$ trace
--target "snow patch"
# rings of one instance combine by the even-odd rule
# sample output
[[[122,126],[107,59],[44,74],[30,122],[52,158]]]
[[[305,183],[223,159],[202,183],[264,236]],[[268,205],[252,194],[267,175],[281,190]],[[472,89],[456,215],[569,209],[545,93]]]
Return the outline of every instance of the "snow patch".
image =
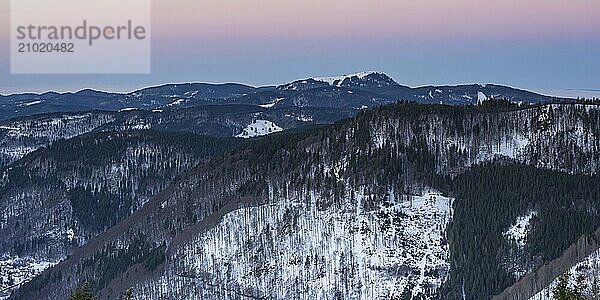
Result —
[[[530,226],[531,219],[537,215],[538,212],[532,211],[527,214],[518,218],[514,224],[504,233],[505,238],[510,241],[514,242],[521,248],[525,247],[527,240],[527,236],[531,229],[531,224]]]
[[[8,130],[13,131],[17,131],[21,130],[20,128],[16,127],[4,126],[0,126],[0,129]]]
[[[274,102],[266,104],[260,104],[262,105],[258,105],[263,108],[271,108],[275,106],[276,104],[285,99],[286,98],[276,98]]]
[[[487,100],[488,100],[488,98],[483,92],[479,91],[478,94],[478,103],[481,103]]]
[[[297,117],[298,122],[299,121],[306,122],[312,122],[314,120],[312,116],[309,116],[301,115]]]
[[[183,104],[186,100],[187,99],[178,99],[173,102],[166,105],[170,107],[172,106],[175,106]]]
[[[147,130],[151,129],[151,124],[139,123],[138,124],[132,125],[130,128],[133,130]]]
[[[67,239],[70,241],[68,242],[72,242],[75,236],[74,230],[72,229],[68,229],[66,233],[67,237]]]
[[[138,109],[136,108],[124,108],[122,109],[121,109],[117,112],[123,112],[134,111]]]
[[[35,105],[40,104],[43,102],[39,100],[38,101],[34,101],[26,103],[21,104],[21,106],[26,106],[24,107]]]
[[[283,131],[283,129],[272,122],[267,120],[257,120],[252,123],[246,126],[241,133],[235,136],[239,138],[249,138],[253,137],[262,136],[278,132]]]
[[[526,149],[531,143],[530,139],[526,137],[520,135],[516,135],[511,139],[501,140],[500,142],[494,145],[489,144],[485,146],[481,145],[476,158],[476,162],[482,162],[491,160],[497,157],[497,156],[515,159],[519,158],[520,155],[524,153]]]

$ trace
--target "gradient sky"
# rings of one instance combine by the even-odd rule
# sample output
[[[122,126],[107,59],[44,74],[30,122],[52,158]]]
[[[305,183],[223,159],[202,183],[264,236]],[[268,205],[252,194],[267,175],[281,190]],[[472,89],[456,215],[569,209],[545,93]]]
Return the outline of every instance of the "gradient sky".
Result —
[[[144,86],[172,82],[241,82],[254,85],[275,84],[316,75],[333,75],[365,70],[384,71],[402,84],[413,86],[432,84],[497,83],[540,91],[551,91],[569,93],[566,89],[600,90],[600,0],[424,0],[412,1],[390,0],[316,0],[294,1],[270,0],[153,0],[152,49],[152,74],[143,75],[10,75],[8,30],[9,26],[9,0],[0,0],[0,93],[5,94],[18,91],[77,90],[84,88],[125,91]]]

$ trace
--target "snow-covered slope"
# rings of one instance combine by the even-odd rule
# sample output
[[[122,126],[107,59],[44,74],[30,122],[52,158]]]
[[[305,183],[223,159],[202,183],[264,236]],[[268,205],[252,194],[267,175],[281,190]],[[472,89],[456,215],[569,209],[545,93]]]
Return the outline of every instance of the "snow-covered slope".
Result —
[[[255,120],[250,124],[246,126],[240,134],[236,135],[236,137],[243,138],[248,138],[267,135],[270,134],[282,131],[283,129],[272,122],[267,120]]]
[[[452,215],[452,200],[437,193],[426,193],[419,196],[395,195],[390,191],[387,202],[372,210],[367,203],[372,196],[356,190],[354,199],[347,197],[342,205],[343,209],[335,206],[320,211],[317,204],[322,196],[313,192],[307,199],[292,198],[257,207],[238,209],[224,216],[218,226],[209,230],[175,254],[183,262],[175,273],[163,278],[159,284],[140,284],[135,289],[159,299],[175,294],[184,299],[235,299],[235,296],[222,294],[215,298],[215,290],[239,290],[258,299],[332,299],[338,292],[352,299],[398,299],[406,294],[411,299],[430,299],[449,272],[448,247],[445,241],[445,229]],[[204,294],[171,288],[191,284],[209,287]]]
[[[483,92],[480,91],[477,93],[478,103],[481,103],[489,99],[488,98]]]
[[[507,241],[510,248],[503,257],[501,264],[508,274],[512,274],[515,280],[521,279],[524,275],[533,270],[534,266],[532,262],[523,258],[527,257],[525,254],[527,250],[528,240],[533,227],[532,224],[532,220],[539,214],[535,211],[529,211],[529,212],[517,218],[517,219],[503,234],[504,239]]]
[[[0,257],[0,299],[7,299],[10,295],[10,289],[30,280],[34,277],[42,273],[42,271],[58,263],[58,260],[49,261],[42,259],[38,259],[30,257]]]
[[[321,82],[325,82],[329,84],[329,86],[337,88],[343,87],[348,88],[355,88],[360,89],[374,93],[379,93],[383,89],[390,88],[400,88],[395,92],[405,92],[410,88],[402,87],[390,77],[383,73],[370,71],[372,72],[360,72],[352,74],[338,76],[324,77],[317,77],[312,79]],[[394,89],[381,93],[380,96],[389,95],[388,93]]]
[[[354,77],[361,79],[365,78],[365,77],[373,74],[377,74],[377,72],[371,71],[364,71],[360,72],[350,74],[334,76],[324,77],[314,77],[313,79],[317,81],[321,81],[329,83],[331,86],[335,86],[340,87],[344,81],[344,80],[353,78]]]

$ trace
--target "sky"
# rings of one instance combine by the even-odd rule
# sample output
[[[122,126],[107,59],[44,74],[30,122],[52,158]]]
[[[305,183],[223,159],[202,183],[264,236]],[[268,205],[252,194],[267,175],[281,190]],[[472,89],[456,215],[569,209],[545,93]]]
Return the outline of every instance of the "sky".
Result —
[[[277,84],[308,77],[334,75],[370,70],[385,72],[401,84],[416,86],[433,84],[496,83],[554,94],[595,93],[600,90],[600,0],[417,0],[314,0],[294,1],[270,0],[152,0],[152,73],[140,75],[10,75],[9,0],[0,0],[0,95],[16,92],[73,91],[88,88],[116,91],[130,91],[141,87],[165,83],[190,82],[236,82],[258,85]]]

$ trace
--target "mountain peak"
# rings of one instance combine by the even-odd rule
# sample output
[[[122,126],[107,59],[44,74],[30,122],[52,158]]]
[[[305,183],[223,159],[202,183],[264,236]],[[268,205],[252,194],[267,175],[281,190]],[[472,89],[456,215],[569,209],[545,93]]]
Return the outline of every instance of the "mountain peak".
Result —
[[[364,71],[355,73],[337,76],[323,77],[318,77],[312,78],[317,81],[327,82],[329,85],[339,87],[351,87],[374,86],[380,87],[385,86],[397,86],[398,84],[390,77],[385,74],[380,72],[370,71]]]
[[[371,71],[361,71],[363,72],[359,72],[350,74],[331,76],[321,77],[317,77],[311,78],[317,81],[327,82],[328,83],[333,86],[338,85],[336,86],[340,86],[342,82],[346,79],[356,77],[359,79],[362,79],[367,76],[373,74],[378,74],[377,72]]]

